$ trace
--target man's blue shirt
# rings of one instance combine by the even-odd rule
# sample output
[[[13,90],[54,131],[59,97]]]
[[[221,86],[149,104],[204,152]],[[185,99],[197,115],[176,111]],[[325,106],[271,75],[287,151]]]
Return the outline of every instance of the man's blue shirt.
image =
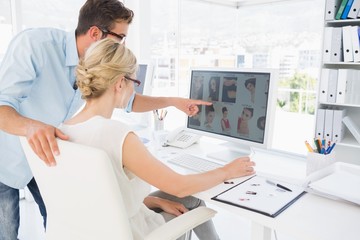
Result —
[[[51,125],[56,126],[70,117],[80,108],[83,102],[79,91],[74,89],[75,77],[75,68],[78,63],[78,56],[74,31],[72,32],[65,32],[61,30],[45,28],[25,30],[14,38],[9,47],[0,67],[0,105],[5,105],[13,108],[22,115]],[[9,186],[16,188],[23,188],[32,179],[32,174],[22,151],[18,136],[10,135],[0,130],[0,181]]]

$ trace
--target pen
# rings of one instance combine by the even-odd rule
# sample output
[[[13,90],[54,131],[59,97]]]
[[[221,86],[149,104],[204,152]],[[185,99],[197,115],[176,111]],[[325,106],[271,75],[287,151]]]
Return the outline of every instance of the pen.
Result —
[[[161,120],[162,120],[166,117],[167,113],[167,110],[164,110],[161,115]]]
[[[309,152],[314,152],[314,151],[310,145],[306,140],[305,143],[305,144]]]
[[[159,114],[157,109],[155,110],[153,110],[154,116],[155,117],[158,119],[159,119]]]
[[[273,182],[269,180],[266,180],[266,181],[268,184],[276,186],[287,191],[292,192],[292,190],[280,184]]]
[[[316,149],[319,154],[321,151],[321,145],[320,147],[321,142],[320,139],[316,139],[315,137],[314,141],[316,148]]]
[[[328,148],[326,151],[326,154],[330,154],[331,152],[335,146],[335,142],[329,147]]]
[[[321,148],[320,154],[321,153],[322,154],[326,154],[325,148],[324,144]]]

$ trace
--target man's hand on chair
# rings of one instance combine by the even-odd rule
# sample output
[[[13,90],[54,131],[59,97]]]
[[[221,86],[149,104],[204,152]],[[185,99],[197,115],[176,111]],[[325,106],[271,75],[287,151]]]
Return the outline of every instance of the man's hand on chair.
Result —
[[[27,132],[26,136],[29,143],[35,153],[49,166],[55,166],[56,162],[54,156],[60,155],[60,152],[57,144],[56,137],[57,137],[63,140],[68,140],[69,137],[62,132],[58,129],[50,125],[45,124],[41,122],[35,122],[27,128]]]

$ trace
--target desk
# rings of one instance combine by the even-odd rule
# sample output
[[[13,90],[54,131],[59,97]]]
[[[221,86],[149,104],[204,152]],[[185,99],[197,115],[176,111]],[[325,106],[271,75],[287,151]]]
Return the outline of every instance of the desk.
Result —
[[[271,229],[293,236],[299,239],[310,240],[338,240],[342,239],[351,240],[360,240],[360,207],[355,205],[323,198],[312,194],[306,194],[274,219],[252,211],[211,200],[212,197],[232,186],[225,184],[220,184],[212,189],[196,194],[198,198],[243,217],[247,218],[252,221],[252,229],[251,231],[253,240],[266,240],[271,239]],[[256,169],[260,173],[278,176],[282,179],[288,179],[291,183],[302,182],[305,177],[305,163],[302,159],[296,158],[289,160],[290,156],[273,154],[265,151],[255,151],[254,160],[257,164]],[[183,173],[190,173],[190,171],[167,163],[166,160],[172,155],[184,151],[200,156],[206,156],[206,152],[210,150],[220,150],[224,147],[219,144],[218,140],[202,138],[199,143],[184,150],[169,147],[160,149],[158,148],[155,152],[159,159],[163,161],[174,170]],[[244,178],[234,179],[235,184],[246,179]]]

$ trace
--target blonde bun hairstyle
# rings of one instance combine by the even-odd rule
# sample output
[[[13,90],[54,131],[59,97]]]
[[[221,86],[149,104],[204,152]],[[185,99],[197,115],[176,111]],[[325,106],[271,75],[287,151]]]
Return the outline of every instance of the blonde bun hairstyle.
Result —
[[[121,76],[132,76],[137,70],[137,63],[136,58],[130,50],[115,40],[110,38],[106,38],[91,45],[89,49],[87,50],[83,59],[79,63],[76,70],[76,79],[77,85],[82,94],[82,99],[87,99],[96,98],[102,95],[110,85],[114,84]]]

